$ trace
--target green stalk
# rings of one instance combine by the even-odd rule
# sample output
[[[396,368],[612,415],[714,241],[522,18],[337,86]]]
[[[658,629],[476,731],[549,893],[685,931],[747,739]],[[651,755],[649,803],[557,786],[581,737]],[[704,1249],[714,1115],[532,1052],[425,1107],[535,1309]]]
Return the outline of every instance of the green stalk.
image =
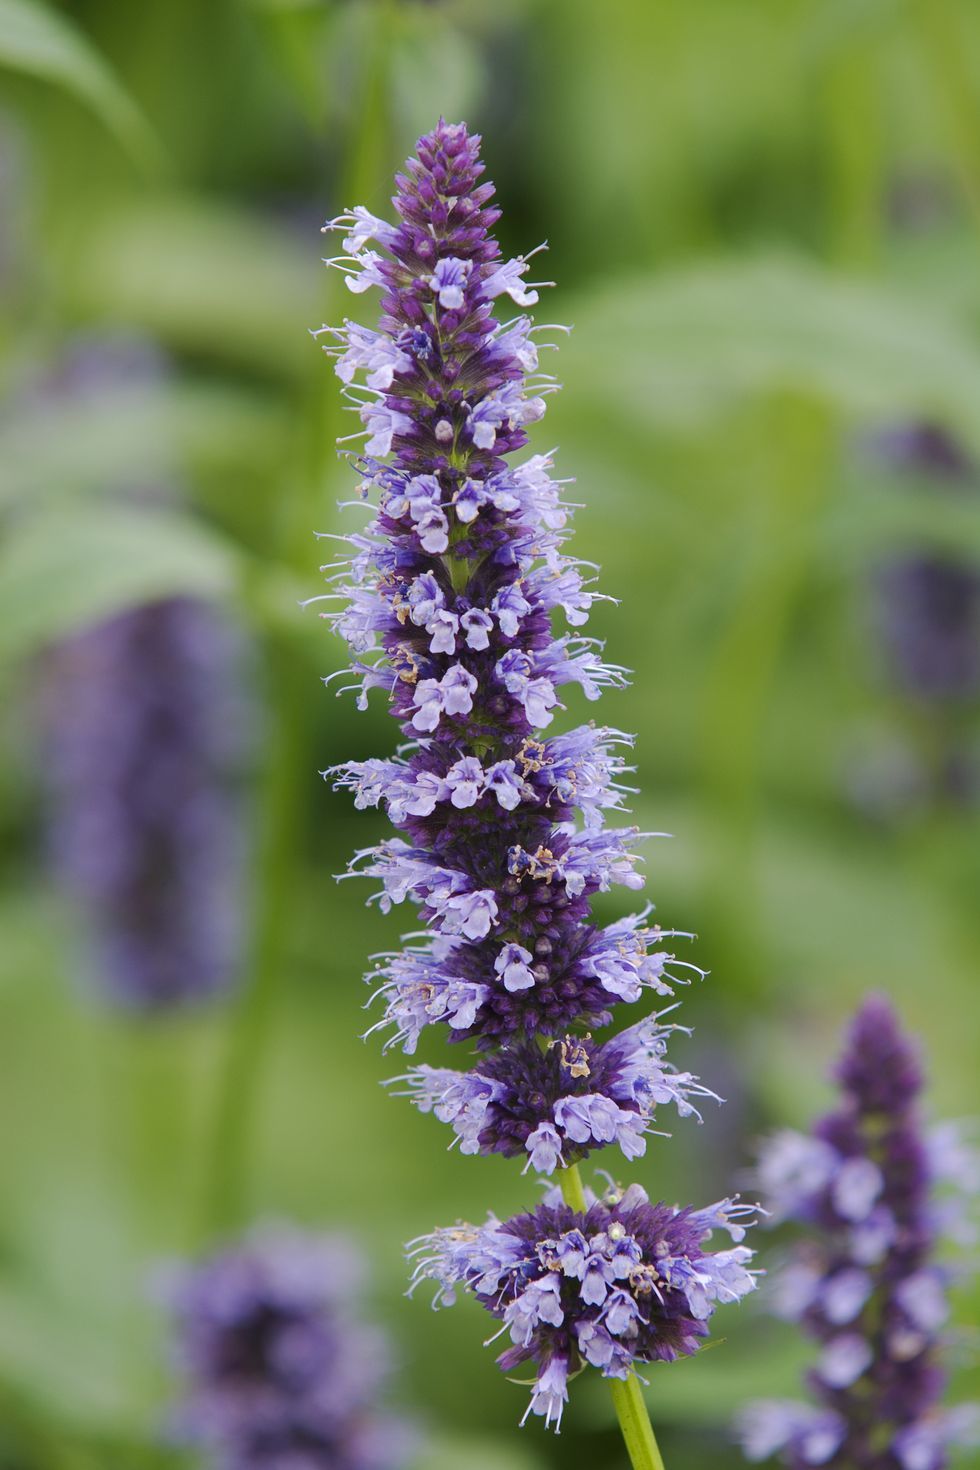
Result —
[[[961,35],[957,13],[946,0],[917,0],[913,13],[918,19],[926,62],[935,80],[937,102],[944,114],[955,169],[976,229],[980,232],[980,119],[970,67],[970,59],[965,36]]]
[[[563,1168],[560,1175],[560,1186],[565,1203],[574,1210],[584,1214],[587,1209],[587,1204],[579,1170],[577,1165],[573,1164]]]
[[[636,1374],[632,1372],[626,1380],[612,1378],[611,1382],[612,1396],[623,1438],[634,1470],[665,1470],[663,1459],[659,1450]]]
[[[636,1374],[632,1372],[626,1380],[610,1379],[613,1401],[620,1428],[633,1470],[665,1470],[664,1462],[658,1446]],[[575,1211],[585,1213],[587,1205],[578,1165],[570,1165],[561,1170],[560,1185],[564,1201]]]
[[[306,678],[291,649],[282,649],[270,659],[272,674],[269,704],[274,721],[260,817],[259,852],[256,876],[258,907],[251,965],[231,1027],[219,1077],[211,1135],[208,1141],[202,1229],[206,1238],[236,1229],[245,1210],[250,1143],[272,1015],[285,964],[283,952],[293,890],[300,804],[298,800]]]
[[[310,675],[292,640],[272,639],[269,651],[270,686],[268,703],[273,722],[260,815],[259,852],[256,875],[257,910],[251,967],[231,1029],[219,1076],[210,1138],[207,1145],[201,1228],[205,1238],[237,1229],[246,1211],[248,1164],[253,1125],[272,1018],[283,975],[286,942],[302,832],[304,766]],[[306,579],[311,571],[313,531],[319,520],[339,426],[335,394],[314,351],[305,412],[305,433],[298,449],[295,488],[279,535],[281,559]],[[354,197],[371,192],[386,163],[389,141],[384,95],[391,19],[387,4],[379,6],[363,67],[362,86],[366,121],[355,140],[339,196],[342,208]],[[330,275],[323,299],[325,319],[339,315],[339,293]]]

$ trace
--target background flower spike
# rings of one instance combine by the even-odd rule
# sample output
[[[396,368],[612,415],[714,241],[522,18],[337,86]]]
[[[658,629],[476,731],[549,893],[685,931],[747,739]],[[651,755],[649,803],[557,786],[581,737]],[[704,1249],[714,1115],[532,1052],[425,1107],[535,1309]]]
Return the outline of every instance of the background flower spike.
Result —
[[[798,1323],[820,1346],[820,1356],[808,1377],[817,1405],[769,1399],[749,1406],[739,1419],[739,1433],[747,1458],[761,1461],[778,1452],[792,1468],[814,1465],[867,1466],[890,1470],[943,1470],[951,1446],[980,1444],[980,1406],[940,1407],[946,1381],[940,1353],[947,1316],[946,1291],[954,1270],[940,1254],[944,1236],[963,1240],[968,1203],[980,1184],[980,1161],[953,1125],[927,1130],[918,1111],[922,1080],[918,1055],[885,996],[870,996],[853,1019],[835,1075],[841,1094],[840,1107],[816,1123],[810,1135],[784,1131],[769,1140],[759,1160],[759,1181],[775,1222],[792,1220],[807,1230],[797,1256],[774,1281],[773,1306],[779,1316]]]

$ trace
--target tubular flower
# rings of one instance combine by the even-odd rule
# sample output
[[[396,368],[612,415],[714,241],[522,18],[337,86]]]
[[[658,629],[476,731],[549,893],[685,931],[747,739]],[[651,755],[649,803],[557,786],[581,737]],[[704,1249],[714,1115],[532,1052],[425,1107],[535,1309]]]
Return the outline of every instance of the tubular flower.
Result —
[[[502,1223],[491,1216],[484,1226],[459,1225],[421,1238],[411,1246],[416,1262],[412,1289],[428,1279],[437,1283],[435,1306],[453,1303],[457,1286],[471,1293],[502,1325],[512,1344],[497,1359],[506,1373],[529,1361],[535,1365],[536,1378],[528,1410],[559,1426],[567,1396],[567,1379],[587,1365],[597,1366],[605,1377],[626,1379],[635,1365],[670,1360],[696,1352],[717,1303],[737,1301],[755,1286],[747,1264],[753,1253],[744,1246],[708,1253],[702,1247],[715,1228],[725,1229],[737,1243],[745,1237],[744,1215],[752,1210],[727,1200],[702,1211],[652,1203],[636,1183],[624,1192],[612,1187],[600,1200],[587,1191],[585,1213],[572,1210],[554,1189],[540,1208]]]
[[[968,1407],[950,1411],[938,1407],[946,1379],[939,1360],[952,1269],[935,1258],[942,1234],[963,1234],[965,1194],[978,1188],[978,1162],[949,1125],[927,1134],[917,1113],[922,1081],[917,1056],[885,998],[871,997],[856,1015],[836,1075],[843,1095],[841,1107],[817,1123],[810,1137],[787,1132],[775,1136],[761,1156],[759,1178],[775,1219],[792,1219],[808,1228],[807,1241],[776,1283],[774,1307],[779,1316],[798,1322],[821,1347],[809,1379],[819,1406],[772,1400],[751,1406],[740,1420],[743,1446],[749,1459],[762,1460],[779,1451],[793,1470],[815,1465],[881,1470],[943,1470],[950,1444],[980,1442],[980,1415]],[[955,1181],[958,1192],[948,1196],[940,1186]]]
[[[558,734],[553,727],[565,687],[578,684],[588,701],[625,682],[624,670],[604,661],[602,647],[581,632],[597,597],[591,567],[566,554],[570,515],[549,453],[513,462],[557,383],[539,370],[539,329],[523,313],[499,320],[497,312],[536,304],[542,282],[528,281],[530,256],[503,261],[490,229],[498,217],[479,157],[479,138],[441,122],[398,178],[395,226],[354,208],[326,225],[343,236],[344,253],[330,260],[356,295],[374,285],[382,290],[379,326],[321,328],[367,441],[354,455],[374,518],[352,537],[350,562],[330,564],[337,608],[324,614],[353,650],[354,689],[363,708],[371,688],[384,690],[406,739],[396,758],[350,761],[326,773],[363,808],[382,807],[400,833],[356,855],[350,873],[376,879],[382,912],[411,900],[426,927],[398,952],[380,955],[368,978],[381,1011],[373,1027],[413,1055],[428,1027],[476,1048],[479,1063],[469,1071],[417,1064],[396,1081],[418,1107],[450,1125],[463,1153],[513,1155],[541,1174],[568,1169],[595,1150],[615,1143],[629,1159],[642,1154],[662,1106],[697,1116],[696,1100],[714,1095],[664,1058],[670,1026],[654,1014],[607,1042],[591,1039],[619,1004],[666,997],[697,968],[676,959],[667,942],[678,933],[648,922],[649,909],[602,927],[591,916],[592,900],[615,886],[641,889],[637,828],[617,824],[627,796],[631,736],[592,723]],[[563,1388],[573,1346],[529,1351]],[[496,1230],[546,1236],[559,1228],[524,1217]],[[616,1343],[634,1341],[624,1297]],[[694,1347],[697,1331],[685,1329],[667,1339]],[[553,1403],[543,1388],[535,1406]],[[616,1364],[632,1360],[619,1346]]]
[[[280,1228],[268,1229],[177,1273],[168,1290],[174,1323],[174,1355],[185,1393],[173,1417],[172,1432],[177,1441],[206,1453],[217,1470],[392,1470],[406,1463],[412,1447],[406,1427],[374,1406],[389,1374],[389,1347],[382,1333],[361,1321],[359,1295],[362,1264],[347,1243]]]

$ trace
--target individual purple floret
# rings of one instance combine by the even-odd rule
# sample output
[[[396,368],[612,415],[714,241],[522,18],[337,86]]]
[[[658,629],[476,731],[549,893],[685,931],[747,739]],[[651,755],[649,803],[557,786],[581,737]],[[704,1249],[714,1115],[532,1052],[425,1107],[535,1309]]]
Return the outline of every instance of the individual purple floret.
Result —
[[[936,1257],[942,1234],[963,1234],[963,1197],[978,1187],[978,1161],[950,1126],[925,1132],[917,1109],[922,1080],[917,1054],[884,997],[868,998],[854,1020],[836,1074],[842,1093],[842,1106],[816,1124],[811,1137],[784,1131],[773,1138],[762,1155],[758,1175],[775,1220],[790,1219],[808,1228],[806,1241],[775,1284],[774,1310],[796,1323],[821,1346],[818,1360],[808,1378],[817,1406],[773,1400],[753,1405],[742,1417],[740,1428],[745,1454],[758,1461],[778,1452],[794,1470],[817,1464],[845,1470],[943,1470],[951,1444],[980,1442],[980,1416],[969,1407],[945,1411],[938,1406],[946,1383],[940,1357],[952,1269]],[[955,1184],[959,1198],[940,1187]]]
[[[343,1242],[280,1228],[260,1232],[179,1273],[168,1291],[174,1324],[174,1355],[184,1394],[172,1418],[171,1435],[180,1443],[207,1455],[215,1470],[395,1470],[408,1460],[413,1442],[405,1426],[377,1407],[389,1373],[390,1353],[384,1334],[364,1322],[359,1298],[364,1268],[356,1251]]]
[[[742,1242],[751,1208],[726,1199],[702,1211],[652,1203],[636,1183],[624,1193],[613,1187],[599,1200],[587,1192],[587,1213],[574,1212],[554,1189],[536,1210],[502,1223],[491,1215],[484,1226],[461,1225],[436,1231],[412,1244],[416,1262],[412,1289],[428,1279],[437,1283],[435,1305],[452,1305],[460,1285],[503,1324],[497,1336],[509,1334],[511,1344],[496,1360],[507,1374],[527,1362],[534,1364],[536,1379],[527,1415],[534,1412],[559,1427],[567,1397],[567,1379],[589,1363],[606,1377],[625,1379],[635,1366],[693,1354],[709,1331],[708,1322],[717,1304],[737,1301],[755,1287],[754,1274],[746,1267],[753,1253],[743,1245],[709,1254],[702,1247],[715,1228],[727,1230],[734,1242]]]
[[[239,893],[242,814],[235,787],[242,756],[245,702],[239,682],[241,649],[231,629],[212,606],[192,598],[174,598],[123,612],[63,643],[46,665],[46,760],[53,858],[65,887],[79,901],[91,934],[90,970],[95,983],[117,1002],[138,1010],[156,1010],[204,998],[227,987],[235,974],[242,914]]]

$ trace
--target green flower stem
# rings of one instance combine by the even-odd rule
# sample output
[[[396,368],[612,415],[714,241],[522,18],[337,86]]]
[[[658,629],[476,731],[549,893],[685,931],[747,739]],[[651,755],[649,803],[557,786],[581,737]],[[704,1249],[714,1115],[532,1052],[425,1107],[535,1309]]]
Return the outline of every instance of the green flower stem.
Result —
[[[273,1011],[285,963],[283,951],[290,917],[290,901],[295,880],[295,852],[299,828],[303,722],[307,683],[306,666],[298,663],[291,649],[282,648],[270,660],[272,673],[269,704],[274,718],[260,817],[259,854],[255,879],[258,899],[250,972],[246,975],[241,998],[232,1019],[224,1059],[219,1073],[211,1135],[208,1141],[202,1227],[206,1238],[238,1229],[246,1208],[250,1144]]]
[[[247,1213],[248,1175],[253,1126],[275,1005],[281,986],[302,829],[310,673],[291,640],[272,640],[269,647],[271,734],[260,816],[259,851],[256,875],[256,915],[251,966],[231,1028],[219,1075],[206,1159],[201,1230],[205,1238],[238,1229]],[[279,529],[280,557],[305,579],[311,570],[313,530],[319,520],[340,421],[333,386],[329,386],[317,354],[313,352],[301,435],[285,523]],[[379,177],[387,174],[388,116],[384,101],[392,17],[389,3],[378,5],[362,66],[362,111],[367,121],[351,143],[350,160],[338,195],[344,207],[351,196],[371,195]],[[323,295],[325,320],[339,317],[341,294],[331,272]]]
[[[574,1210],[583,1213],[587,1211],[587,1204],[578,1166],[573,1164],[562,1169],[560,1176],[560,1186],[565,1203]]]
[[[624,1441],[634,1470],[666,1470],[651,1424],[636,1374],[632,1372],[626,1380],[611,1378],[612,1396]]]
[[[633,1470],[665,1470],[664,1462],[656,1440],[636,1374],[632,1372],[626,1380],[614,1378],[610,1380],[614,1405],[622,1434]],[[570,1165],[561,1170],[559,1180],[563,1197],[567,1205],[575,1211],[585,1213],[587,1206],[583,1186],[577,1165]]]

